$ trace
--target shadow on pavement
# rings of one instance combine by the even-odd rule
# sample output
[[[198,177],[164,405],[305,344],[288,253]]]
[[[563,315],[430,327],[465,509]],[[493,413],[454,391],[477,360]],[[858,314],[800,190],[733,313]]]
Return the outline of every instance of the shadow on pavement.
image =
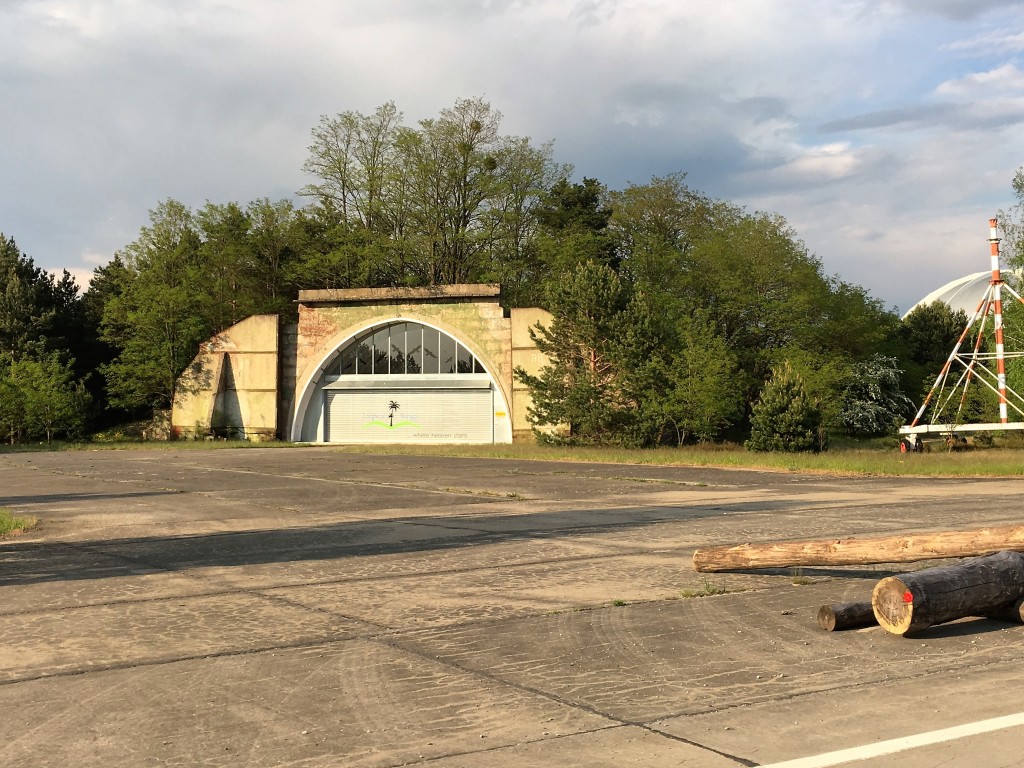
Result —
[[[236,566],[442,550],[519,540],[583,537],[618,530],[637,529],[675,519],[683,520],[716,515],[713,511],[678,509],[678,518],[667,517],[665,509],[587,509],[514,515],[396,517],[372,521],[341,522],[316,526],[170,537],[146,537],[74,542],[0,542],[0,586],[64,580],[71,581],[111,577],[111,567],[122,568],[126,574],[142,568],[172,571],[221,566]]]
[[[36,504],[48,504],[84,501],[121,500],[159,496],[180,495],[183,491],[172,489],[150,491],[133,491],[121,493],[76,493],[46,494],[26,496],[0,496],[0,506],[11,506],[18,507]]]

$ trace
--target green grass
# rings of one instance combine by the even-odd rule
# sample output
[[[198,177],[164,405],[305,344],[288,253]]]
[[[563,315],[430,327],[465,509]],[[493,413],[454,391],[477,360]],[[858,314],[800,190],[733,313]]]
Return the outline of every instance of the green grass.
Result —
[[[818,454],[755,453],[733,444],[650,449],[589,448],[540,445],[528,439],[508,445],[428,445],[330,446],[335,451],[361,454],[437,456],[544,461],[611,463],[630,465],[677,466],[755,469],[837,475],[931,477],[1018,477],[1024,475],[1024,441],[1007,437],[994,448],[949,452],[938,448],[930,452],[903,454],[885,441],[836,441],[828,451]],[[40,444],[0,447],[0,453],[33,450],[147,450],[202,451],[229,448],[300,448],[294,444],[285,442],[207,441],[131,442]]]
[[[729,593],[728,589],[712,585],[707,576],[701,576],[701,587],[698,589],[683,589],[680,594],[682,598],[689,599],[718,595]]]
[[[28,516],[20,517],[15,517],[13,511],[7,508],[0,508],[0,539],[15,535],[36,525],[37,521],[36,518]]]
[[[634,450],[606,448],[558,447],[519,442],[509,445],[457,446],[338,446],[337,451],[367,454],[388,454],[632,464],[636,465],[738,468],[844,475],[954,477],[1004,477],[1024,475],[1024,450],[1000,448],[959,452],[936,451],[918,454],[900,454],[896,448],[865,443],[840,445],[819,454],[755,453],[734,445],[701,446]]]

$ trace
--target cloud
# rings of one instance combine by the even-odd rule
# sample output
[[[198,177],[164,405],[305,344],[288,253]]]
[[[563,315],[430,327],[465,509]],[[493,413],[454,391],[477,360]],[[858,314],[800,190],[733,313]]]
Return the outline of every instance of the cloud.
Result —
[[[970,55],[994,55],[1020,52],[1024,50],[1024,33],[1016,32],[995,31],[982,34],[963,40],[958,40],[950,43],[946,46],[947,50]]]
[[[959,78],[945,81],[936,88],[936,93],[942,96],[947,96],[955,98],[972,97],[984,97],[994,93],[1017,92],[1024,94],[1024,73],[1019,70],[1015,64],[1008,63],[992,70],[981,72],[972,73]]]
[[[831,268],[894,296],[893,284],[879,279],[880,254],[898,246],[921,258],[923,251],[907,242],[932,242],[923,222],[971,220],[972,210],[998,207],[1023,152],[1021,72],[994,52],[1019,50],[1022,14],[1014,3],[952,0],[833,3],[763,0],[391,0],[387,2],[307,0],[285,5],[267,0],[196,0],[183,6],[155,0],[25,0],[0,6],[0,102],[8,108],[0,125],[0,164],[14,184],[0,185],[0,223],[41,266],[90,270],[136,237],[151,208],[170,196],[189,205],[293,196],[308,180],[301,170],[311,129],[320,115],[353,109],[366,112],[393,99],[409,123],[434,115],[460,97],[484,96],[505,114],[504,131],[554,141],[556,158],[613,187],[685,170],[691,185],[712,195],[785,214]],[[897,241],[890,233],[897,227],[909,234]]]
[[[894,0],[894,4],[905,11],[915,15],[924,14],[936,15],[959,21],[972,20],[999,10],[1018,7],[1018,0]]]
[[[890,127],[901,125],[946,125],[957,109],[954,105],[947,103],[933,103],[931,104],[919,104],[877,111],[831,121],[820,126],[819,131],[823,133],[838,133]]]

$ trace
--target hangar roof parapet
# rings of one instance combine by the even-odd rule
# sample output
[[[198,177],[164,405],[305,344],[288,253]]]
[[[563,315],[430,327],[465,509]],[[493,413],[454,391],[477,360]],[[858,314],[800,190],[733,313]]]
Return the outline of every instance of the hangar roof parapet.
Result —
[[[501,288],[499,284],[457,284],[434,286],[342,289],[300,290],[297,303],[307,305],[333,304],[400,303],[416,302],[421,303],[490,300],[496,302],[500,301]]]

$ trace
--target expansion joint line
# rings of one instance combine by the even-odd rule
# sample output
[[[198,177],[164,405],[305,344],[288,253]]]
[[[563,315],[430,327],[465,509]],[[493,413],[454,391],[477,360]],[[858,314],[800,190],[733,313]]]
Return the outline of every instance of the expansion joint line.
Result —
[[[754,768],[759,764],[746,759],[701,743],[658,729],[644,722],[623,718],[578,701],[574,701],[542,689],[507,679],[493,673],[470,667],[447,658],[426,652],[410,642],[391,636],[380,636],[372,639],[390,648],[422,659],[426,661],[448,667],[470,676],[481,678],[489,682],[548,700],[563,706],[606,719],[622,727],[635,727],[656,735],[706,751],[732,761],[746,768]]]

